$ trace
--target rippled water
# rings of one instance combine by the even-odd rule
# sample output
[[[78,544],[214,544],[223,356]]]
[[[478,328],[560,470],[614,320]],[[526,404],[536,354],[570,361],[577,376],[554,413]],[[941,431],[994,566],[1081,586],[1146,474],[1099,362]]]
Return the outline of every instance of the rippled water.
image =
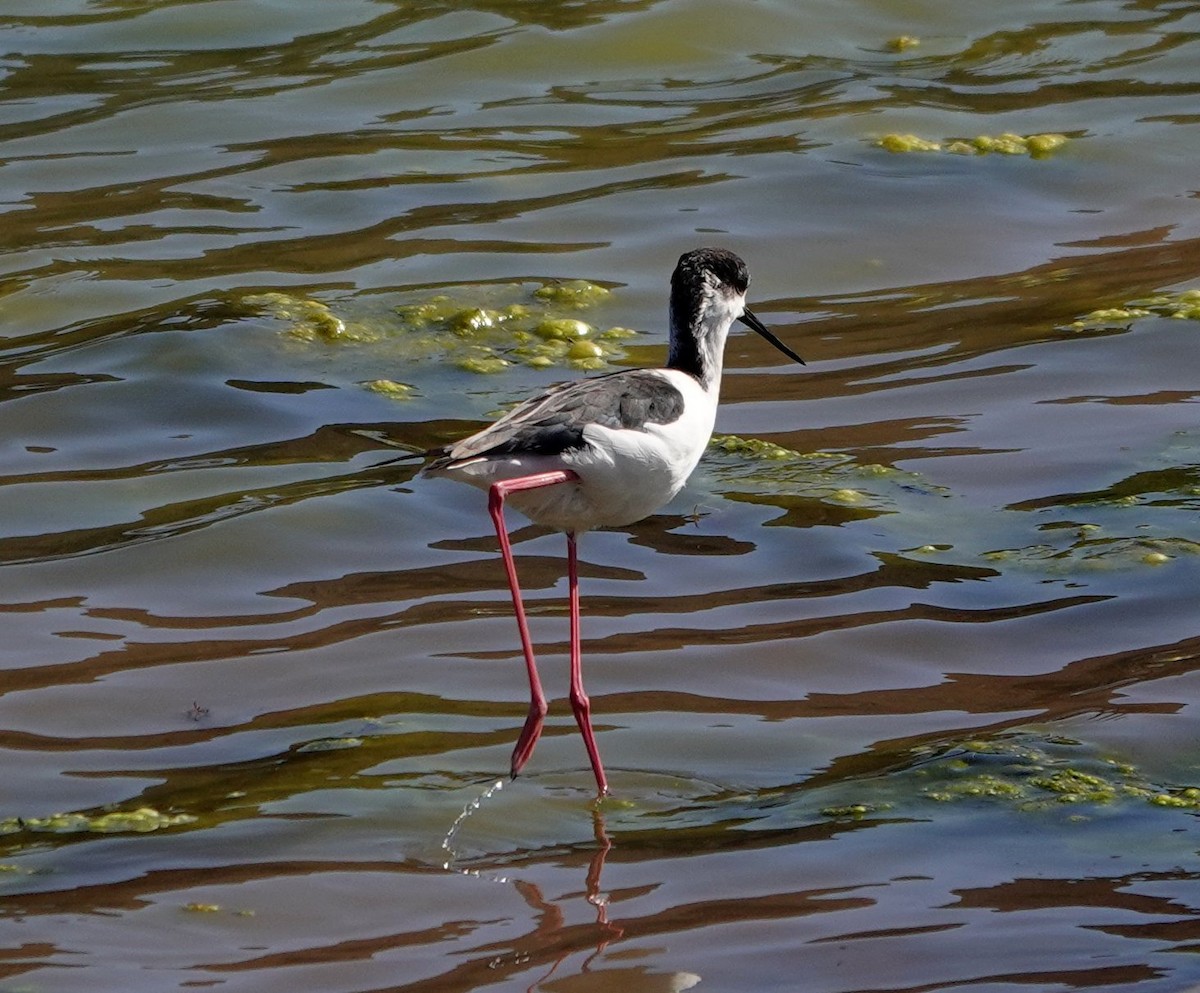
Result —
[[[1199,982],[1200,620],[1199,299],[1198,126],[1200,11],[1193,3],[1106,0],[934,3],[653,0],[457,4],[294,0],[0,1],[0,203],[3,209],[0,643],[0,990],[621,990],[1189,989]],[[525,776],[498,786],[527,706],[515,628],[481,493],[418,475],[414,453],[472,430],[509,401],[578,370],[461,323],[478,308],[637,329],[604,345],[608,367],[663,360],[666,279],[680,251],[723,244],[748,259],[754,310],[810,361],[800,370],[745,332],[731,339],[719,431],[728,436],[661,516],[581,541],[587,683],[615,797],[599,805],[566,697],[564,541],[514,521],[514,539],[553,704],[547,732]],[[966,154],[954,144],[1007,133],[1065,135],[1049,154]],[[557,296],[561,281],[586,280],[612,293],[582,311]],[[874,143],[887,133],[916,135],[940,149],[892,153]]]

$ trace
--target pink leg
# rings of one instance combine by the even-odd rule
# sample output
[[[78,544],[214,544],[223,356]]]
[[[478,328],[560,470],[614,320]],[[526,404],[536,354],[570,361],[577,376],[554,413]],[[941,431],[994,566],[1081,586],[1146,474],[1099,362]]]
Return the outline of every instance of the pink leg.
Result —
[[[511,775],[515,778],[528,760],[540,736],[547,711],[547,704],[538,674],[514,561],[503,515],[503,503],[508,494],[576,480],[579,476],[570,470],[557,470],[498,482],[489,489],[489,511],[495,527],[506,571],[521,640],[530,686],[531,699],[529,712],[512,754]]]
[[[584,689],[581,669],[580,618],[576,535],[572,532],[567,532],[570,621],[570,702],[584,741],[595,776],[599,794],[603,796],[608,793],[607,781],[601,762],[590,719],[590,701]]]

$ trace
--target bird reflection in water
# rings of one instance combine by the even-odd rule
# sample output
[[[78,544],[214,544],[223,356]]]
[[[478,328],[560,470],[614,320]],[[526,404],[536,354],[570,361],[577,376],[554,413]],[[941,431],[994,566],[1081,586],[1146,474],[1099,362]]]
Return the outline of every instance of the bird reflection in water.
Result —
[[[631,968],[596,968],[597,961],[611,945],[625,937],[625,926],[609,920],[609,896],[603,886],[602,877],[608,855],[614,848],[600,803],[591,808],[593,845],[589,845],[584,882],[584,897],[595,913],[594,925],[567,924],[568,909],[564,900],[548,899],[539,884],[503,873],[493,874],[485,869],[457,865],[456,840],[466,821],[504,786],[503,780],[496,780],[464,807],[443,838],[444,869],[494,882],[511,884],[534,915],[533,929],[512,943],[506,951],[487,960],[486,965],[490,975],[516,975],[536,966],[542,969],[525,989],[558,993],[602,993],[619,989],[621,993],[679,993],[699,983],[700,977],[688,972],[650,973],[641,965]],[[573,974],[559,974],[566,960],[587,950],[587,954]],[[572,854],[584,854],[577,848]]]

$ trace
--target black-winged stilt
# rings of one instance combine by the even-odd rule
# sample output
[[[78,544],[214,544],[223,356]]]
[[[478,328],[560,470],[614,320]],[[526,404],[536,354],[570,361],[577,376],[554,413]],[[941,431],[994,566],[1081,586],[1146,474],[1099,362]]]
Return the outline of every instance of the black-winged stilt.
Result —
[[[450,477],[489,491],[489,505],[509,583],[530,685],[531,707],[511,758],[514,778],[528,760],[541,733],[547,707],[537,668],[503,514],[505,499],[536,523],[567,533],[570,624],[570,703],[585,743],[601,796],[609,791],[590,720],[590,704],[582,682],[576,535],[597,527],[627,525],[648,516],[676,495],[696,466],[713,433],[726,339],[733,321],[741,321],[800,364],[804,360],[768,330],[744,303],[750,276],[742,259],[725,249],[701,248],[682,255],[671,278],[669,359],[665,368],[628,370],[558,385],[524,402],[485,429],[433,454],[425,472]]]

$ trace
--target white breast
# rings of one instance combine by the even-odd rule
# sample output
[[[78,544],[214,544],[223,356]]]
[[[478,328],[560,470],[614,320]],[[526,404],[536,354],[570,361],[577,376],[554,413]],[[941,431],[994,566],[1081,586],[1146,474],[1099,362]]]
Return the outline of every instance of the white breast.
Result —
[[[585,446],[554,456],[520,456],[479,461],[447,474],[485,489],[497,481],[555,469],[569,469],[579,474],[579,481],[511,494],[506,501],[538,524],[560,530],[582,532],[596,527],[628,525],[657,511],[677,494],[697,465],[712,434],[716,411],[716,390],[707,393],[691,375],[673,370],[654,370],[681,392],[684,402],[682,416],[667,424],[649,423],[638,429],[615,429],[592,423],[583,429]]]
[[[682,417],[667,424],[648,423],[639,430],[622,430],[593,425],[583,431],[588,446],[564,461],[577,461],[571,466],[581,477],[584,492],[600,525],[623,525],[639,520],[657,511],[679,492],[697,465],[710,439],[715,421],[716,403],[688,374],[665,370],[659,373],[669,379],[685,398]]]

